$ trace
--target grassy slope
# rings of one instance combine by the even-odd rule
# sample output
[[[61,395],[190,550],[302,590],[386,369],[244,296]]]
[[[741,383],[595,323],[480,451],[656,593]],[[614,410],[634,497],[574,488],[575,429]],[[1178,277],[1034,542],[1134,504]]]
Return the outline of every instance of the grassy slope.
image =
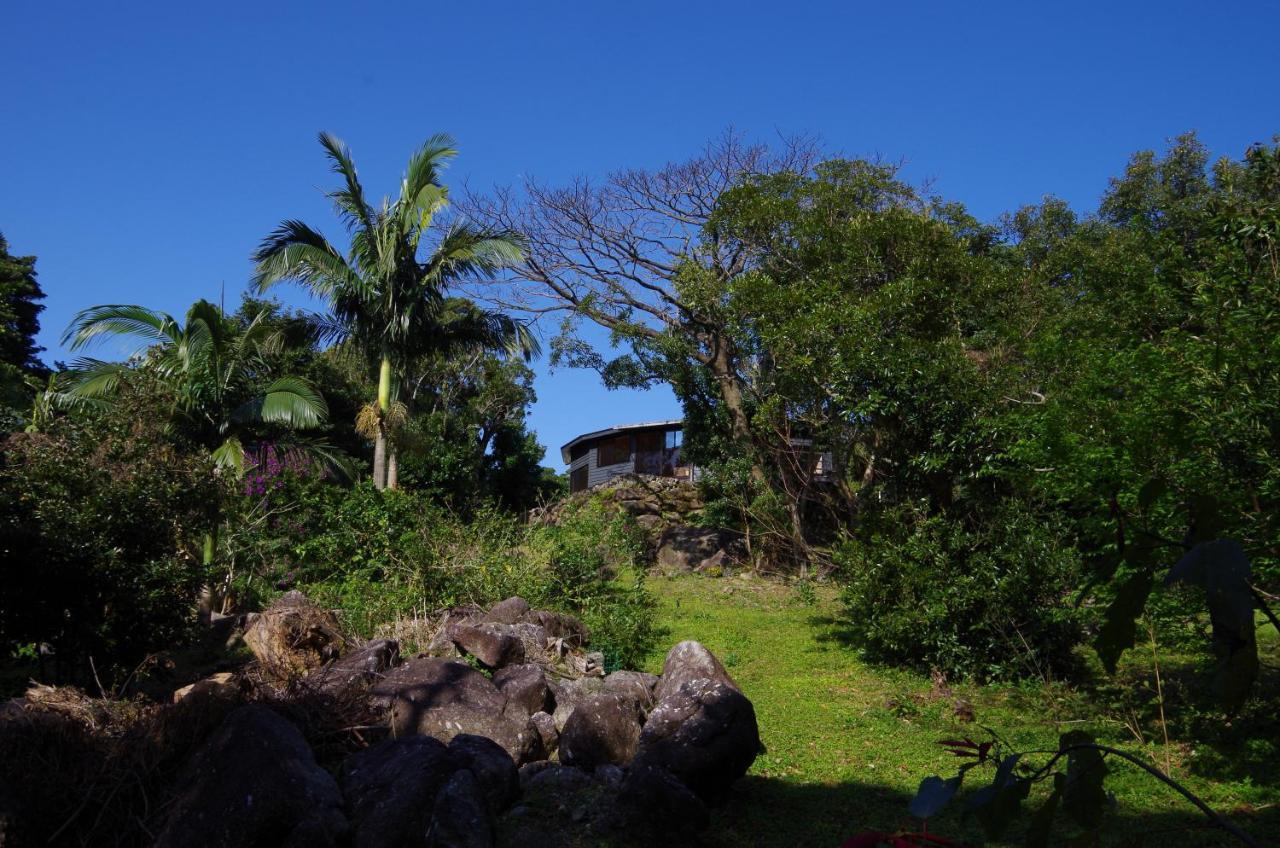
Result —
[[[958,735],[984,739],[980,725],[992,726],[1019,749],[1056,748],[1058,732],[1083,727],[1102,741],[1147,757],[1123,722],[1111,720],[1067,687],[1039,686],[1019,689],[957,685],[946,697],[920,676],[870,667],[838,639],[836,600],[824,592],[810,605],[787,587],[746,578],[689,578],[652,578],[649,584],[661,601],[661,623],[670,630],[667,643],[696,638],[720,656],[755,706],[767,752],[759,757],[734,800],[717,812],[708,846],[835,846],[861,828],[889,830],[911,825],[905,806],[923,776],[952,773],[956,762],[936,744],[936,739]],[[1280,844],[1279,775],[1268,765],[1277,748],[1235,750],[1229,743],[1216,759],[1188,746],[1177,747],[1176,777],[1213,806],[1270,843]],[[1129,765],[1117,762],[1107,783],[1118,803],[1105,842],[1126,845],[1235,844],[1202,827],[1202,820],[1171,792]],[[981,843],[979,829],[956,810],[931,823],[931,830]],[[957,717],[956,699],[970,702],[974,715],[972,724]],[[1205,778],[1196,756],[1215,765],[1220,779]],[[653,656],[647,666],[660,672],[662,656]],[[1017,833],[1008,835],[1011,844],[1020,844]],[[1059,828],[1063,843],[1071,831]]]

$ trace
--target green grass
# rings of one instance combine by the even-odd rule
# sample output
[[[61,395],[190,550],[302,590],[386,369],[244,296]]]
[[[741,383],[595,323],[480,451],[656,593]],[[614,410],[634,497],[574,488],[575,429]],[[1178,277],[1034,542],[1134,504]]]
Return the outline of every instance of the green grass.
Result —
[[[669,630],[665,644],[695,638],[717,654],[754,704],[766,752],[759,757],[733,799],[717,811],[704,844],[711,846],[834,846],[861,829],[918,829],[905,810],[921,779],[932,774],[952,775],[957,761],[935,742],[954,735],[985,739],[981,724],[996,730],[1018,750],[1055,749],[1060,731],[1086,729],[1102,742],[1163,765],[1167,754],[1176,779],[1267,844],[1280,841],[1280,737],[1274,717],[1262,713],[1238,720],[1234,729],[1197,712],[1171,724],[1171,745],[1164,747],[1160,730],[1143,714],[1133,723],[1148,740],[1144,746],[1126,725],[1125,703],[1147,703],[1133,694],[1152,684],[1150,670],[1135,661],[1116,682],[1102,681],[1086,693],[1065,685],[1040,683],[1018,687],[952,685],[949,696],[924,676],[869,666],[841,636],[839,606],[831,592],[820,588],[812,605],[787,586],[745,577],[714,579],[693,576],[649,579],[648,586],[659,597],[661,624]],[[1106,784],[1117,798],[1103,844],[1130,845],[1238,844],[1203,826],[1204,819],[1167,788],[1126,763],[1114,762]],[[930,823],[930,831],[982,843],[981,832],[959,802]],[[1161,661],[1167,700],[1203,673],[1171,657]],[[1208,743],[1175,737],[1181,729],[1213,740]],[[1054,844],[1065,844],[1072,830],[1060,825]],[[661,671],[661,654],[648,659],[648,671]],[[1276,651],[1274,640],[1263,647],[1273,667]],[[972,774],[974,787],[990,773]],[[1011,832],[1008,844],[1021,844],[1019,835]]]

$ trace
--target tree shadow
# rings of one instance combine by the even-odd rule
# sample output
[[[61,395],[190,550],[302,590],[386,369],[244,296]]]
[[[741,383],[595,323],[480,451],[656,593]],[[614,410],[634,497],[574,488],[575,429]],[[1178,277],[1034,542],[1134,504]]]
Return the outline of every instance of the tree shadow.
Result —
[[[890,832],[901,829],[918,831],[921,823],[906,814],[910,796],[893,788],[858,782],[831,784],[796,783],[785,779],[749,776],[739,782],[729,802],[713,811],[711,828],[694,844],[708,848],[751,846],[771,848],[834,848],[862,830]],[[1156,813],[1125,810],[1122,803],[1109,815],[1098,844],[1124,846],[1239,846],[1237,839],[1210,824],[1202,815],[1171,794],[1167,809]],[[987,842],[974,816],[966,814],[963,794],[929,823],[928,832],[959,840],[966,844],[1023,844],[1030,813],[1043,793],[1034,794],[1027,810],[998,842]],[[1232,811],[1229,819],[1264,844],[1273,844],[1280,836],[1280,808],[1273,806],[1260,809]],[[1059,810],[1050,844],[1065,844],[1080,831]]]

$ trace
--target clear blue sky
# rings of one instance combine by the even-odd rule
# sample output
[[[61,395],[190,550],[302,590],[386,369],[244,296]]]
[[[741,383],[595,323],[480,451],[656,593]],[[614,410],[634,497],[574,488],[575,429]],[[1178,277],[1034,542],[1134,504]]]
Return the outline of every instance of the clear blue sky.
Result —
[[[986,219],[1050,193],[1089,209],[1132,152],[1194,128],[1215,152],[1233,155],[1280,130],[1278,3],[1095,3],[621,2],[363,3],[70,3],[8,0],[0,14],[0,226],[17,254],[36,254],[47,306],[41,338],[49,360],[66,357],[56,339],[75,310],[99,302],[134,302],[179,313],[197,297],[216,298],[225,282],[228,305],[235,303],[250,272],[249,251],[282,217],[299,217],[339,234],[319,189],[332,183],[314,136],[327,128],[351,144],[367,189],[378,196],[394,191],[408,153],[430,133],[448,131],[463,151],[448,178],[481,187],[533,174],[550,181],[684,158],[729,124],[759,139],[781,132],[817,132],[836,151],[906,159],[910,179],[933,179],[935,188]],[[540,367],[532,424],[550,451],[576,433],[618,422],[679,416],[670,392],[607,393],[592,374]]]

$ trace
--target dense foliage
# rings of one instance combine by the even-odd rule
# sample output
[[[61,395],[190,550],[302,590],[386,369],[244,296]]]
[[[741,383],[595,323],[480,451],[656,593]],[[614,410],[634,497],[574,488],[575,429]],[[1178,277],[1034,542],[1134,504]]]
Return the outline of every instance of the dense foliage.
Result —
[[[43,349],[34,340],[39,329],[39,313],[45,308],[39,302],[45,296],[36,278],[35,256],[11,256],[7,240],[0,232],[0,426],[10,426],[26,416],[35,393],[34,388],[47,377],[48,370],[38,358]]]
[[[148,654],[182,641],[193,622],[192,604],[206,576],[197,541],[212,524],[210,505],[218,501],[219,487],[206,456],[165,436],[158,411],[173,401],[164,395],[128,389],[128,404],[137,417],[107,413],[57,421],[43,432],[11,434],[4,444],[0,483],[0,650],[32,655],[45,643],[50,677],[91,682],[96,671],[107,686]]]

